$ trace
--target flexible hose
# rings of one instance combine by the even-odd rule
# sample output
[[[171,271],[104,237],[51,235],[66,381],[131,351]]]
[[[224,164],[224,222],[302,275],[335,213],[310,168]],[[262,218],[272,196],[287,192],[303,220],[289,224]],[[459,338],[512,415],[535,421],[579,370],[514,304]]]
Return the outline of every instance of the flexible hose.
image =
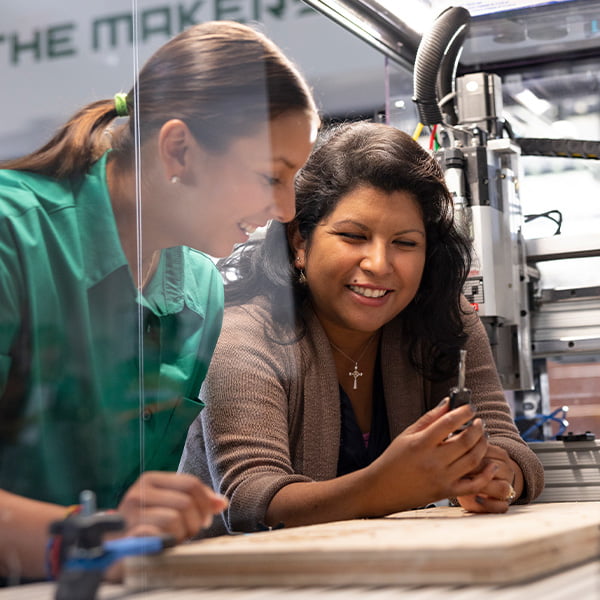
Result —
[[[457,66],[464,41],[469,29],[468,25],[467,27],[461,27],[451,40],[443,56],[441,65],[437,75],[436,92],[438,101],[438,105],[443,115],[444,122],[450,125],[456,125],[459,119],[456,110],[456,104],[454,100],[455,94],[455,85]]]
[[[414,95],[413,100],[417,105],[420,121],[425,125],[433,125],[443,123],[442,113],[438,104],[438,92],[446,95],[453,90],[453,81],[456,70],[457,60],[470,23],[470,14],[464,7],[450,7],[441,13],[436,19],[431,29],[423,37],[417,51],[414,72]],[[438,83],[438,75],[440,69],[445,80]],[[455,119],[454,108],[448,112]]]

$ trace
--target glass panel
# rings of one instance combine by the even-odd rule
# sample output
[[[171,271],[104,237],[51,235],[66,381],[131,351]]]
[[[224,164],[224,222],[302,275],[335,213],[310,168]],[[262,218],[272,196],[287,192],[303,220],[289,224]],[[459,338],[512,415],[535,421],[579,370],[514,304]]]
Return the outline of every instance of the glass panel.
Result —
[[[123,429],[121,460],[143,471],[174,471],[178,468],[188,429],[203,407],[203,396],[199,396],[221,328],[224,300],[222,274],[215,265],[250,238],[258,240],[266,235],[264,227],[271,222],[268,239],[287,275],[293,262],[284,228],[276,224],[291,220],[295,212],[294,181],[313,144],[318,124],[317,109],[304,79],[282,51],[256,27],[222,19],[201,21],[183,28],[150,55],[141,67],[138,79],[127,100],[134,129],[114,133],[112,176],[117,192],[124,191],[125,210],[120,237],[139,295],[136,327],[139,332],[139,365],[143,375],[137,395],[143,420],[128,422],[129,432]],[[148,35],[170,22],[165,14],[141,7],[134,15],[133,26],[138,53],[141,57]],[[295,308],[290,286],[277,295],[277,309],[289,316]],[[205,483],[217,486],[222,483],[205,475]],[[264,282],[258,282],[255,294],[264,294]],[[234,368],[243,377],[246,364]],[[132,444],[138,431],[140,445]],[[247,400],[233,396],[232,403]],[[229,261],[241,260],[238,252]],[[188,531],[185,538],[198,532]]]
[[[122,465],[119,445],[122,423],[115,409],[123,396],[133,393],[137,399],[137,364],[128,362],[137,354],[137,337],[128,337],[133,316],[120,308],[118,297],[127,281],[120,259],[120,243],[100,157],[111,140],[106,128],[114,115],[113,94],[129,85],[134,71],[131,36],[128,28],[131,0],[116,0],[90,12],[87,3],[26,0],[3,7],[0,34],[1,109],[0,114],[0,161],[17,159],[35,151],[56,135],[46,150],[10,164],[0,171],[0,489],[0,514],[2,534],[12,540],[9,546],[1,539],[2,565],[10,565],[10,572],[0,572],[11,583],[30,578],[45,578],[42,562],[47,522],[65,516],[67,506],[79,503],[81,491],[92,490],[101,508],[115,508],[125,483],[118,470]],[[73,115],[92,102],[91,111],[75,116],[68,129],[61,129]],[[30,504],[17,500],[20,495],[49,504]],[[128,419],[139,420],[137,401]],[[20,556],[16,550],[24,544],[31,544]],[[96,132],[91,143],[90,126]],[[134,374],[126,378],[120,370]]]
[[[46,502],[42,522],[64,518],[65,507],[79,502],[82,490],[92,490],[99,508],[114,508],[143,470],[175,471],[189,423],[201,408],[198,395],[219,330],[222,308],[222,283],[213,263],[250,236],[260,237],[268,220],[288,221],[294,213],[293,180],[311,147],[316,128],[315,107],[302,77],[280,52],[253,30],[212,27],[224,40],[222,46],[194,24],[212,20],[267,21],[283,42],[308,19],[325,43],[350,36],[296,0],[274,6],[253,2],[166,2],[157,5],[133,0],[107,0],[100,6],[68,0],[59,5],[43,0],[28,0],[4,9],[0,38],[3,109],[0,113],[0,160],[17,159],[44,144],[81,106],[92,106],[70,125],[75,129],[92,114],[85,133],[74,136],[73,129],[52,141],[50,156],[36,157],[37,162],[12,162],[0,175],[0,340],[0,489]],[[373,88],[383,89],[379,56],[377,75],[371,72],[373,54],[361,54],[358,43],[344,54],[365,77],[367,94],[349,103],[349,80],[339,89],[330,82],[335,69],[321,60],[312,80],[321,84],[321,103],[330,114],[345,114],[370,105]],[[8,582],[44,577],[40,565],[45,533],[40,526],[31,541],[32,566],[11,553]],[[193,32],[149,64],[154,52],[183,30]],[[145,504],[131,503],[128,515],[148,517]],[[281,231],[277,242],[285,262],[287,241]],[[306,47],[304,34],[295,33],[295,48]],[[56,146],[75,136],[82,146]],[[97,133],[92,152],[88,152],[89,130]],[[136,86],[136,75],[145,64],[150,65]],[[259,45],[271,59],[257,58]],[[151,486],[145,486],[140,498],[150,497]],[[283,306],[291,310],[291,298],[283,298]],[[3,534],[8,530],[2,511]]]

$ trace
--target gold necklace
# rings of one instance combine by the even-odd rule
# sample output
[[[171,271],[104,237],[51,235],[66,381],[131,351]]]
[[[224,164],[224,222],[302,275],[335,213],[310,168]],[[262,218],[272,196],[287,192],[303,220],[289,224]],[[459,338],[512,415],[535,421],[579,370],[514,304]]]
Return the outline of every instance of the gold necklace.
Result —
[[[358,370],[358,364],[364,355],[371,342],[375,337],[376,334],[374,334],[368,341],[362,351],[360,355],[356,360],[350,357],[330,340],[330,345],[347,359],[354,363],[354,370],[348,373],[348,375],[354,378],[353,389],[357,390],[357,383],[358,377],[363,376],[363,373]]]

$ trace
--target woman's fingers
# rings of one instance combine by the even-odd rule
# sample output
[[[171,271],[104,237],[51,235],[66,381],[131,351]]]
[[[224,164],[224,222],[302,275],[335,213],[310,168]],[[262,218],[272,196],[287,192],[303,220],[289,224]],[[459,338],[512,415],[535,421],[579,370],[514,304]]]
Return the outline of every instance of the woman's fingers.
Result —
[[[448,412],[448,398],[444,398],[436,407],[427,412],[403,431],[402,435],[421,435],[425,436],[430,447],[437,446],[455,434],[466,423],[472,421],[476,410],[469,404],[460,407]],[[483,434],[483,431],[477,433],[478,437]]]
[[[486,488],[493,479],[498,469],[497,465],[489,464],[478,474],[472,477],[465,477],[457,481],[454,487],[454,495],[457,497],[482,494],[484,489]]]
[[[487,498],[494,499],[509,503],[515,499],[515,491],[510,482],[505,479],[498,478],[498,470],[493,479],[482,489],[480,493]]]
[[[145,472],[130,488],[119,506],[119,510],[125,517],[130,527],[147,524],[158,527],[162,532],[172,535],[179,541],[197,534],[202,528],[210,525],[213,516],[226,508],[227,504],[225,499],[200,482],[196,477],[186,474],[155,472]]]
[[[503,513],[507,511],[509,506],[515,499],[517,495],[513,486],[515,475],[508,453],[504,449],[489,443],[480,468],[489,469],[495,467],[494,476],[477,491],[471,494],[461,492],[457,494],[459,502],[463,508],[472,512],[485,513]],[[473,472],[469,476],[473,480],[477,472]]]
[[[202,483],[198,478],[192,475],[160,472],[148,472],[153,490],[153,499],[155,504],[174,507],[187,512],[207,515],[205,521],[212,522],[212,515],[222,512],[227,506],[227,500]]]
[[[459,479],[468,479],[472,481],[479,481],[478,476],[483,473],[493,472],[495,477],[498,471],[498,467],[495,463],[486,464],[482,461],[485,455],[487,443],[485,439],[480,439],[469,451],[459,458],[449,467],[449,471]],[[487,472],[486,467],[491,467]],[[482,478],[487,481],[486,477]]]
[[[476,410],[472,405],[467,404],[445,413],[433,423],[430,427],[432,438],[439,444],[454,436],[461,435],[464,431],[468,431],[472,425]],[[483,427],[477,435],[483,435]],[[470,423],[468,427],[463,427],[468,423]]]
[[[500,467],[496,478],[506,480],[510,485],[515,481],[515,473],[509,456],[505,449],[490,443],[488,447],[488,451],[486,455],[486,461],[491,462],[495,462]]]
[[[508,511],[509,506],[508,502],[492,498],[488,498],[482,494],[476,494],[472,495],[458,497],[459,504],[467,511],[477,513],[504,513]]]
[[[436,421],[444,414],[448,411],[448,406],[449,398],[446,397],[435,407],[424,414],[412,424],[403,431],[407,434],[410,434],[425,430]]]
[[[168,534],[172,536],[179,542],[194,536],[202,529],[203,521],[197,517],[189,518],[191,516],[173,508],[162,506],[150,506],[142,509],[139,519],[138,528],[144,525],[151,525],[163,534]]]
[[[438,445],[438,451],[443,453],[446,459],[449,469],[454,470],[457,478],[462,477],[472,472],[476,472],[484,467],[482,462],[487,453],[488,443],[484,433],[484,429],[482,420],[478,418],[473,420],[472,424],[461,432],[451,435]]]

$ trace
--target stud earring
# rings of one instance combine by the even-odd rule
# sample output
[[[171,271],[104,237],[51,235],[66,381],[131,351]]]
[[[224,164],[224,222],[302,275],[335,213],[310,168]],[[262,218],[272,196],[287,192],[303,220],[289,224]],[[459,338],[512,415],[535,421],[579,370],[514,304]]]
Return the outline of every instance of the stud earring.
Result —
[[[181,183],[181,179],[179,176],[175,175],[173,175],[170,179],[170,183],[174,184],[178,184]]]

